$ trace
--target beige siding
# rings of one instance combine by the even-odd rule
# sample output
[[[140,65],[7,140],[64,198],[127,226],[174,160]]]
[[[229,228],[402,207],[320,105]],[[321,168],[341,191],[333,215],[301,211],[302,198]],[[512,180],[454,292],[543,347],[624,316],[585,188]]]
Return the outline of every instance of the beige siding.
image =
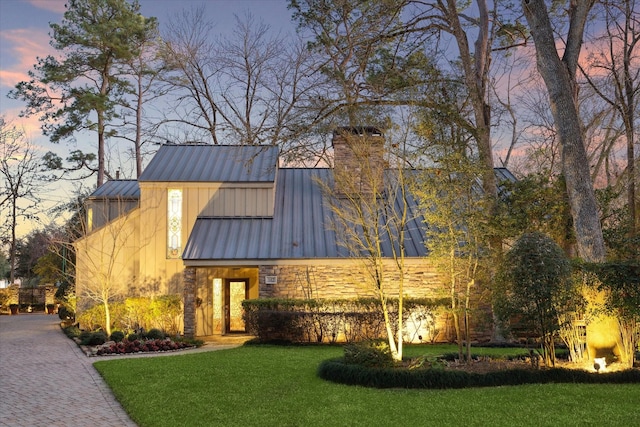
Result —
[[[273,215],[273,188],[228,188],[224,187],[216,190],[210,188],[206,189],[196,189],[200,193],[209,193],[209,197],[207,203],[202,207],[201,216],[226,217],[242,217],[253,216],[264,217]]]
[[[213,183],[205,186],[200,183],[147,183],[141,182],[140,187],[141,192],[140,203],[141,215],[144,219],[141,225],[141,247],[139,260],[140,274],[139,292],[146,294],[182,293],[182,274],[184,267],[181,259],[167,259],[167,191],[171,188],[183,189],[183,211],[181,237],[181,247],[184,248],[198,216],[271,216],[273,211],[273,188],[267,185],[257,186],[257,188],[246,188],[236,185],[222,185]]]
[[[97,254],[105,254],[107,246],[121,248],[114,257],[110,270],[115,273],[114,278],[128,295],[154,296],[168,294],[182,294],[184,265],[182,259],[170,259],[167,255],[167,189],[182,189],[182,214],[181,247],[183,251],[198,216],[271,216],[273,212],[273,184],[256,183],[249,187],[238,184],[200,183],[176,183],[140,182],[140,192],[139,209],[132,210],[130,214],[113,221],[75,244],[78,249],[77,276],[78,292],[88,289],[89,284],[95,281],[96,275],[92,270]],[[108,205],[94,202],[92,205],[98,218],[104,218],[110,214]],[[127,239],[110,238],[116,228],[125,223],[122,235],[127,235]],[[257,275],[251,279],[251,293],[258,296]]]
[[[139,210],[134,210],[79,240],[75,242],[76,254],[76,293],[78,297],[78,311],[81,311],[101,301],[99,295],[107,293],[111,299],[122,298],[128,294],[131,284],[136,282],[139,273],[137,269],[140,245],[138,237],[139,233]]]

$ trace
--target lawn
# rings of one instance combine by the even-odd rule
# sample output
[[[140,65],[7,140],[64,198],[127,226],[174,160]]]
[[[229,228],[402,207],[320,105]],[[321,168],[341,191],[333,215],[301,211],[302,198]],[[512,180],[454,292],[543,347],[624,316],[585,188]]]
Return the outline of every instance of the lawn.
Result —
[[[636,425],[640,417],[640,385],[608,385],[554,384],[454,390],[381,390],[346,386],[326,382],[316,377],[316,369],[321,360],[342,355],[340,347],[300,347],[246,346],[228,350],[163,357],[98,361],[95,365],[133,420],[141,426],[375,426],[446,426],[450,425],[481,426],[549,426],[596,425],[611,426]],[[430,349],[436,353],[456,351],[454,347],[440,346]],[[424,353],[423,349],[409,348],[408,354]]]

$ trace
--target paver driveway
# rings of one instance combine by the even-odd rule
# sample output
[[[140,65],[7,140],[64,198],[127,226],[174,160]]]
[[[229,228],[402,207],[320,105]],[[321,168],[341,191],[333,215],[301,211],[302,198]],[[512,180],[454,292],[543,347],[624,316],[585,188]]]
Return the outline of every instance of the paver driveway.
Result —
[[[0,426],[67,426],[135,426],[114,397],[92,364],[94,360],[86,357],[77,346],[61,332],[57,315],[35,314],[21,314],[16,316],[0,315]]]

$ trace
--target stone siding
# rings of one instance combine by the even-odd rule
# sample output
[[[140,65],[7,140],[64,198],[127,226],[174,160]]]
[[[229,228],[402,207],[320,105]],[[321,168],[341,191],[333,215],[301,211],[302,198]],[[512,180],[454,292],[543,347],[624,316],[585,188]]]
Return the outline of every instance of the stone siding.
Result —
[[[260,298],[318,298],[331,299],[365,297],[374,297],[375,293],[366,274],[361,266],[356,264],[341,263],[337,264],[314,265],[310,266],[298,265],[259,266],[259,273],[260,289],[259,294]],[[406,267],[406,276],[404,286],[404,295],[417,298],[445,296],[439,276],[435,268],[423,262]],[[397,285],[398,275],[389,274],[386,282],[390,290],[389,295],[397,295]],[[277,283],[273,284],[266,284],[266,276],[276,277]]]
[[[195,337],[196,325],[196,306],[195,302],[196,290],[196,268],[190,267],[184,268],[183,277],[183,283],[184,287],[183,290],[184,322],[184,335],[191,338]]]
[[[376,296],[362,265],[355,262],[319,265],[271,265],[259,267],[259,298],[306,298],[337,299]],[[415,298],[447,298],[449,294],[443,285],[441,276],[435,267],[422,260],[415,262],[407,261],[403,295]],[[476,286],[471,293],[475,308],[471,316],[471,340],[483,342],[491,340],[492,334],[491,307],[482,288]],[[454,341],[456,334],[451,313],[442,313],[437,321],[439,330],[437,341]],[[398,272],[394,274],[389,273],[385,282],[389,287],[388,295],[397,297],[397,288]],[[268,275],[276,278],[276,284],[267,284],[265,279]],[[387,271],[394,271],[391,265]]]

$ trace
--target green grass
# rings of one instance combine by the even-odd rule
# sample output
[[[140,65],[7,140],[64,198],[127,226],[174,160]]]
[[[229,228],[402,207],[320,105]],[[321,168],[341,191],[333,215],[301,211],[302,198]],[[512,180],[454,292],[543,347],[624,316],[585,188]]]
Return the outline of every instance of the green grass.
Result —
[[[341,347],[297,347],[247,346],[234,349],[167,357],[99,361],[95,365],[133,420],[141,426],[354,426],[445,426],[454,425],[477,426],[557,426],[600,425],[607,426],[636,425],[640,416],[640,385],[607,385],[555,384],[456,390],[383,390],[344,386],[323,381],[316,377],[316,368],[322,360],[343,355]],[[433,346],[428,353],[434,354],[456,351],[453,346]],[[489,354],[512,354],[513,349],[484,349]],[[425,353],[424,348],[408,347],[406,353],[412,355]]]

